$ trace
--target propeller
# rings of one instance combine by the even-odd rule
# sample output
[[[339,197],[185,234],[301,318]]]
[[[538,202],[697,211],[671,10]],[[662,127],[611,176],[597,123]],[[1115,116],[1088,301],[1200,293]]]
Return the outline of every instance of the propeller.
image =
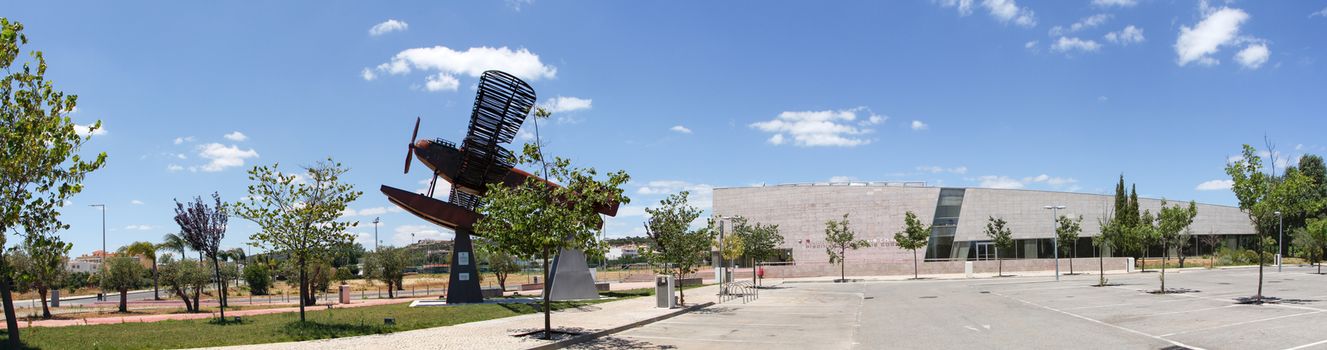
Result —
[[[405,160],[404,173],[408,174],[411,167],[411,157],[413,152],[416,147],[415,141],[417,136],[420,124],[420,119],[418,116],[409,143]]]

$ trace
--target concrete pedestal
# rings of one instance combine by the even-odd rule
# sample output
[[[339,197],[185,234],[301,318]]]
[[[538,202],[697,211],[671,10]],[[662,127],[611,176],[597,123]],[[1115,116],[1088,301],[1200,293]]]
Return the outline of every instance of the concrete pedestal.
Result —
[[[340,285],[339,288],[338,295],[339,299],[339,303],[344,304],[349,304],[351,300],[351,294],[350,289],[351,289],[349,285]]]

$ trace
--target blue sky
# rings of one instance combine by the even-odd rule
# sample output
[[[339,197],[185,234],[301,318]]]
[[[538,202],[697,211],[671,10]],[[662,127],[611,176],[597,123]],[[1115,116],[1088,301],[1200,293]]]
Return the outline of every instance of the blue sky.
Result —
[[[76,122],[103,121],[105,128],[84,150],[108,152],[108,166],[87,178],[87,188],[63,212],[72,229],[62,233],[79,255],[100,247],[100,214],[87,204],[106,203],[109,248],[174,232],[173,202],[217,191],[230,202],[245,195],[246,168],[279,162],[287,172],[330,156],[353,168],[347,179],[366,194],[352,206],[361,242],[372,244],[372,218],[382,217],[381,240],[398,245],[415,238],[449,237],[446,233],[394,208],[377,190],[380,183],[410,189],[424,188],[425,172],[400,173],[413,118],[422,117],[421,137],[461,138],[479,71],[501,68],[527,79],[556,117],[539,125],[548,151],[603,170],[625,169],[634,177],[627,189],[633,200],[607,227],[609,237],[639,234],[644,206],[656,204],[663,194],[690,188],[707,209],[712,187],[840,180],[919,180],[935,185],[1107,192],[1122,172],[1147,196],[1234,205],[1234,196],[1222,187],[1224,163],[1245,144],[1273,138],[1284,158],[1327,153],[1323,38],[1327,31],[1327,1],[1230,1],[1087,0],[1077,1],[982,0],[807,2],[652,2],[524,0],[506,1],[379,3],[267,2],[242,5],[202,3],[6,2],[0,12],[27,25],[28,49],[45,50],[57,87],[80,96]],[[225,244],[242,245],[258,227],[234,217]]]

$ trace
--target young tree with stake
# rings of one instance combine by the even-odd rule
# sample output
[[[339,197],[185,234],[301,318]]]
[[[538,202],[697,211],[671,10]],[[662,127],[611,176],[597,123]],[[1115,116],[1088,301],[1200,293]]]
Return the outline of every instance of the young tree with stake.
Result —
[[[1299,213],[1316,211],[1318,203],[1302,200],[1308,198],[1315,198],[1313,180],[1301,172],[1289,173],[1279,179],[1272,174],[1265,173],[1263,160],[1256,149],[1246,143],[1243,147],[1242,157],[1226,165],[1226,173],[1231,176],[1233,183],[1231,188],[1239,202],[1239,208],[1247,214],[1257,230],[1259,246],[1259,268],[1257,292],[1249,301],[1253,303],[1263,303],[1263,269],[1266,251],[1276,245],[1274,239],[1278,226],[1277,211],[1286,216],[1300,215]]]
[[[702,211],[688,203],[689,192],[684,191],[670,195],[661,201],[658,207],[645,209],[649,217],[644,224],[647,236],[650,240],[648,247],[641,252],[659,273],[673,275],[679,281],[686,276],[696,272],[710,252],[709,247],[715,236],[713,228],[714,220],[709,218],[707,227],[699,229],[691,229],[689,224],[699,217]],[[679,304],[686,304],[683,290],[678,288]]]
[[[849,250],[855,250],[865,247],[870,247],[870,243],[865,240],[855,238],[855,232],[849,227],[849,215],[845,213],[840,221],[830,220],[825,223],[826,226],[825,233],[827,245],[826,250],[830,263],[839,265],[841,272],[841,278],[835,282],[847,282],[846,277],[846,252]]]
[[[1167,202],[1163,199],[1161,203],[1161,208],[1157,215],[1157,224],[1155,228],[1158,237],[1163,249],[1163,260],[1161,270],[1160,281],[1161,285],[1160,292],[1163,294],[1167,292],[1165,285],[1165,263],[1169,250],[1170,246],[1175,245],[1182,239],[1181,233],[1189,227],[1192,223],[1197,214],[1196,203],[1191,201],[1187,207],[1183,207],[1179,205],[1171,206],[1167,206]]]
[[[898,246],[903,249],[912,250],[914,257],[914,279],[919,279],[917,250],[926,246],[930,235],[931,229],[930,225],[923,225],[912,210],[905,213],[905,224],[903,230],[894,234],[894,238]]]
[[[1058,242],[1061,252],[1068,253],[1069,257],[1069,275],[1075,275],[1073,265],[1073,261],[1076,256],[1076,245],[1082,229],[1081,224],[1084,218],[1080,215],[1074,220],[1065,215],[1062,215],[1056,218],[1056,233]]]
[[[594,168],[585,169],[573,167],[570,160],[558,157],[546,162],[537,145],[526,144],[518,163],[544,166],[547,182],[531,176],[519,185],[511,187],[498,183],[490,183],[477,211],[483,216],[474,226],[475,232],[518,256],[534,256],[540,258],[545,282],[549,276],[549,259],[561,250],[589,250],[598,247],[597,235],[604,221],[596,209],[629,201],[621,188],[630,177],[623,171],[608,174],[606,179],[601,179]],[[552,335],[549,293],[543,293],[544,317],[544,338],[549,339]]]
[[[988,217],[988,222],[984,231],[987,236],[992,239],[996,248],[996,252],[998,268],[998,277],[1004,277],[1002,270],[1002,264],[1004,256],[1000,254],[1000,250],[1009,250],[1014,247],[1015,241],[1012,237],[1012,231],[1007,227],[1007,223],[1003,218]]]
[[[308,270],[310,262],[321,257],[332,247],[352,241],[353,236],[345,230],[357,226],[358,221],[343,221],[339,220],[346,207],[363,194],[354,190],[353,185],[341,182],[341,176],[350,171],[330,158],[313,166],[305,167],[302,181],[296,182],[297,174],[285,174],[277,170],[279,165],[254,167],[249,172],[249,178],[253,183],[248,186],[247,200],[235,204],[236,213],[241,217],[256,223],[262,230],[249,236],[252,241],[286,253],[294,261],[298,276],[300,303],[300,321],[305,322],[305,306],[313,305],[316,301],[311,292]]]

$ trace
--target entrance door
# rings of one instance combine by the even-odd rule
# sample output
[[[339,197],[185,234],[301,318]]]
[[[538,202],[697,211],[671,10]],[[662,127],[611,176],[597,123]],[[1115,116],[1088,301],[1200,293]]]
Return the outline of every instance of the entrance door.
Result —
[[[995,252],[995,248],[992,242],[976,242],[976,260],[980,261],[989,260],[994,260],[996,257]]]

